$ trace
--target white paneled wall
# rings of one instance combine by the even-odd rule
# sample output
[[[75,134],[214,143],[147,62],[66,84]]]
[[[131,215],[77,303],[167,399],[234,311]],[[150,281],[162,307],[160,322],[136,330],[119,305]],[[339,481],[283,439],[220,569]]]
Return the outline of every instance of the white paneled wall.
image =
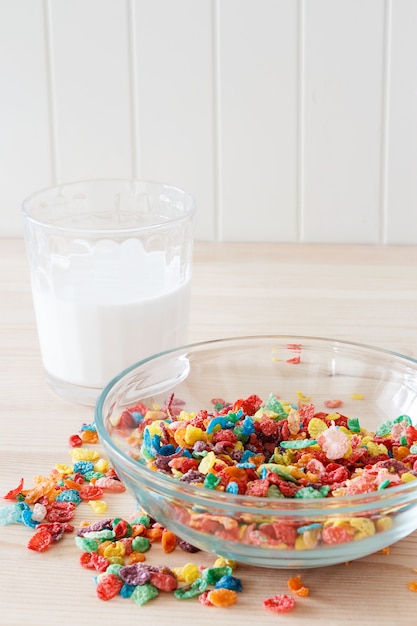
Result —
[[[417,0],[0,0],[0,236],[21,235],[20,200],[38,188],[79,178],[135,176],[180,185],[194,193],[199,207],[196,228],[196,239],[235,241],[278,241],[417,244]]]

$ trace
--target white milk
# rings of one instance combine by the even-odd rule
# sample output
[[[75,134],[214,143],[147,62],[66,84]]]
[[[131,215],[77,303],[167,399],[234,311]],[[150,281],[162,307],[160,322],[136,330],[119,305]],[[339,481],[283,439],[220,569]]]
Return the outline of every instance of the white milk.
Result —
[[[34,285],[33,295],[43,362],[46,372],[54,378],[74,385],[101,389],[116,375],[137,361],[163,350],[183,344],[187,341],[190,291],[190,282],[186,281],[178,287],[179,262],[175,258],[167,268],[163,252],[144,253],[130,247],[121,248],[123,253],[116,258],[106,259],[106,251],[96,247],[87,255],[77,255],[69,260],[61,258],[54,259],[52,272]],[[115,246],[109,243],[112,256]]]

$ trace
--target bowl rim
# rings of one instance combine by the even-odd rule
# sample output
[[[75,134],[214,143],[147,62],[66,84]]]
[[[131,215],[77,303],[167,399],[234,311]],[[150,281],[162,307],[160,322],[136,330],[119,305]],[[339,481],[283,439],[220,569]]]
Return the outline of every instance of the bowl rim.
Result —
[[[97,400],[94,409],[94,419],[99,438],[111,458],[116,457],[121,466],[136,480],[134,473],[138,471],[154,485],[158,485],[167,497],[178,495],[193,502],[196,506],[211,507],[225,503],[230,511],[250,513],[255,512],[260,515],[277,514],[280,509],[296,515],[300,513],[317,514],[332,513],[337,514],[339,508],[348,511],[363,506],[372,509],[372,502],[389,507],[410,502],[406,496],[415,491],[417,497],[417,481],[408,482],[382,490],[350,495],[307,499],[281,498],[270,498],[228,493],[209,489],[189,483],[183,483],[167,475],[148,468],[145,462],[135,460],[114,443],[107,430],[103,416],[103,408],[106,398],[115,385],[137,368],[171,354],[179,354],[221,344],[277,340],[284,341],[289,344],[301,344],[305,342],[350,348],[393,357],[414,367],[417,375],[417,359],[392,350],[363,343],[317,336],[277,334],[261,334],[257,335],[240,335],[189,343],[156,353],[138,361],[125,369],[116,376],[104,387]]]

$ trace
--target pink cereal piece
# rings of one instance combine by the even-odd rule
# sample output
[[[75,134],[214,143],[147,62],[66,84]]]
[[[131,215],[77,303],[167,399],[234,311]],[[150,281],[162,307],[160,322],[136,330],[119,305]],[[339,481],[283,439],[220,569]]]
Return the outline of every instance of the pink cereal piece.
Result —
[[[95,485],[96,486],[111,492],[124,492],[126,489],[124,485],[117,479],[106,477],[102,477],[96,480]]]
[[[337,428],[333,422],[332,425],[317,437],[317,441],[326,455],[328,459],[333,460],[342,458],[349,448],[349,441],[347,435]]]

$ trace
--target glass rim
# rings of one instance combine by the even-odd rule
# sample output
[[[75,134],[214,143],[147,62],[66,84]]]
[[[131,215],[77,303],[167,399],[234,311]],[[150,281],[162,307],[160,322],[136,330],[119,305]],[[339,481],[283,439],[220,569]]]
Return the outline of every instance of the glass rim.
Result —
[[[196,211],[196,201],[193,194],[178,186],[168,183],[164,183],[152,180],[133,177],[116,177],[112,178],[97,178],[72,180],[41,188],[33,192],[24,198],[21,203],[21,210],[25,221],[41,227],[46,230],[58,231],[68,233],[98,234],[103,235],[114,233],[121,234],[138,233],[161,229],[162,227],[188,220],[193,217]],[[75,189],[84,185],[89,186],[108,185],[106,184],[139,185],[157,190],[179,193],[187,201],[181,214],[156,222],[145,225],[111,227],[102,229],[91,227],[63,226],[39,217],[35,215],[32,206],[35,200],[40,201],[50,193],[63,191],[67,189]]]

